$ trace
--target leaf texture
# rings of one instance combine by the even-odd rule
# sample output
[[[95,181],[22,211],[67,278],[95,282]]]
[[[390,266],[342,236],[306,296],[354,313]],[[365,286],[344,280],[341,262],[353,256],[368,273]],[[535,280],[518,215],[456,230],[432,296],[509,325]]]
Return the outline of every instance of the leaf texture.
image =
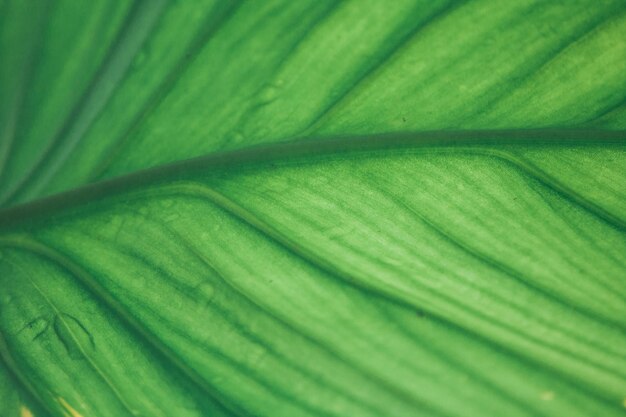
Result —
[[[558,149],[587,156],[590,169],[609,155],[624,164],[624,146],[621,141],[580,145],[566,142],[498,145],[424,145],[421,138],[404,138],[389,149],[390,140],[360,139],[317,155],[298,146],[270,151],[264,158],[243,153],[226,160],[197,161],[195,167],[173,167],[154,178],[119,181],[84,204],[80,192],[57,199],[60,208],[48,203],[32,206],[30,217],[46,219],[17,223],[3,239],[3,278],[12,280],[3,297],[2,333],[8,336],[4,352],[22,378],[34,382],[37,393],[53,385],[55,394],[86,415],[111,415],[172,413],[171,403],[153,403],[156,399],[188,404],[188,416],[205,409],[190,399],[177,398],[165,368],[173,365],[230,411],[253,415],[536,415],[620,415],[625,388],[624,281],[626,241],[622,225],[580,204],[556,184],[564,180],[521,163],[524,154]],[[610,173],[619,189],[626,183],[622,170]],[[67,373],[81,376],[75,383],[58,384]],[[161,359],[146,357],[150,351],[143,343],[155,348]],[[136,372],[149,372],[135,385]],[[585,186],[572,177],[570,187]],[[149,397],[145,389],[163,393]]]
[[[5,116],[17,121],[3,144],[9,157],[0,182],[0,196],[5,205],[68,189],[89,182],[216,151],[284,141],[294,137],[325,136],[460,129],[506,129],[595,127],[625,129],[626,16],[623,2],[580,0],[569,3],[520,0],[497,4],[486,0],[460,1],[396,1],[393,6],[378,0],[359,2],[273,0],[264,2],[185,2],[141,1],[132,7],[126,2],[89,2],[79,7],[70,2],[6,2],[6,20],[18,19],[25,6],[45,14],[43,28],[26,32],[25,51],[15,47],[16,30],[10,30],[1,52],[14,62],[32,55],[32,71],[15,71],[9,64],[6,88],[18,88],[25,83],[33,87],[21,90],[21,110],[8,105]],[[74,38],[82,39],[71,48],[65,46]],[[44,39],[31,39],[40,31]],[[37,29],[37,20],[27,19]]]
[[[468,416],[621,416],[626,408],[626,79],[626,9],[621,1],[397,1],[135,2],[7,1],[0,2],[0,201],[0,322],[0,416]]]

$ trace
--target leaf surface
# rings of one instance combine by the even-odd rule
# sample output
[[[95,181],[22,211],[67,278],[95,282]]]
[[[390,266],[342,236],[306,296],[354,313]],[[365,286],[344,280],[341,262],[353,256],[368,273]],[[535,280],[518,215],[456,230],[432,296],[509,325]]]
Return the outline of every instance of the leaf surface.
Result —
[[[16,124],[2,144],[11,144],[1,184],[0,198],[6,206],[94,181],[217,151],[285,141],[295,137],[470,129],[506,129],[595,127],[625,129],[626,13],[623,2],[581,0],[570,3],[519,0],[498,4],[486,0],[458,1],[401,0],[392,5],[376,0],[361,2],[312,1],[222,2],[169,2],[141,1],[131,7],[125,2],[94,2],[76,7],[61,1],[47,7],[36,2],[35,10],[44,9],[43,39],[34,38],[38,32],[29,30],[24,46],[34,48],[31,73],[9,69],[6,86],[32,85],[21,92],[22,108],[6,107]],[[27,53],[15,48],[11,30],[3,50],[10,57]],[[19,2],[7,2],[7,20],[19,19]],[[82,39],[72,49],[65,46],[72,37]],[[97,25],[107,24],[106,33]]]
[[[2,2],[0,100],[0,198],[7,207],[0,211],[0,413],[4,416],[487,416],[623,416],[626,397],[626,116],[626,15],[619,1],[513,2],[470,1],[226,2]]]
[[[13,225],[3,239],[3,278],[12,280],[3,299],[2,333],[8,335],[4,352],[22,378],[36,382],[35,390],[50,404],[43,387],[54,386],[56,396],[84,408],[79,413],[103,415],[173,409],[170,403],[152,403],[156,399],[189,404],[189,416],[203,407],[170,391],[154,397],[144,393],[174,378],[158,366],[176,368],[230,409],[255,415],[408,415],[416,410],[433,415],[532,414],[619,415],[625,384],[624,294],[625,240],[623,225],[575,201],[548,173],[522,165],[520,155],[559,150],[586,156],[589,169],[608,155],[624,164],[624,144],[611,138],[591,144],[517,139],[514,144],[424,144],[424,138],[377,141],[375,137],[335,143],[322,152],[301,145],[203,160],[112,183],[99,190],[88,189],[30,206],[28,217],[44,219],[14,223],[24,212],[7,212],[5,220]],[[138,387],[125,371],[130,365],[135,373],[147,373]],[[618,190],[626,183],[622,170],[611,172]],[[81,375],[80,381],[59,383],[65,373]],[[151,351],[142,342],[154,347],[161,359],[141,358]],[[587,182],[569,178],[575,188]],[[112,359],[133,357],[129,363]]]

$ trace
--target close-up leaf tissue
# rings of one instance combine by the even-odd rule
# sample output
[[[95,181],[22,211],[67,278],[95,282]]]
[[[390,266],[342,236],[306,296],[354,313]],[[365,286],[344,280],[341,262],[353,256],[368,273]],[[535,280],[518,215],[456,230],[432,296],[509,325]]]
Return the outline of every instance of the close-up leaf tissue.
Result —
[[[0,0],[0,417],[626,417],[626,1],[613,0]]]

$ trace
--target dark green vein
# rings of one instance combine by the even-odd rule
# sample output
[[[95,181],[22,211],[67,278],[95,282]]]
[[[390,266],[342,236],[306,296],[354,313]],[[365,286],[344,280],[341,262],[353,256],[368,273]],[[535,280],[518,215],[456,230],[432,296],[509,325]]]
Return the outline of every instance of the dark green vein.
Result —
[[[509,153],[484,148],[488,146],[504,148],[513,145],[537,146],[600,145],[626,149],[626,131],[551,129],[519,130],[434,131],[357,136],[321,137],[304,139],[296,138],[291,141],[277,144],[255,146],[240,150],[216,153],[143,170],[101,182],[90,184],[71,190],[23,204],[0,209],[0,228],[13,229],[71,207],[87,203],[114,193],[153,183],[184,178],[199,172],[206,173],[229,169],[256,169],[263,164],[273,162],[291,163],[306,158],[312,160],[331,157],[343,157],[347,154],[370,154],[383,151],[406,152],[410,150],[431,151],[441,149],[448,152],[453,151],[455,146],[464,146],[455,152],[465,152],[472,149],[490,155],[499,155],[506,160],[521,163],[521,159]],[[582,202],[590,210],[614,223],[619,230],[626,229],[626,224],[594,203],[586,201],[583,196],[576,196],[576,200]],[[524,162],[524,169],[558,188],[565,195],[575,192],[564,185],[555,186],[552,177]]]

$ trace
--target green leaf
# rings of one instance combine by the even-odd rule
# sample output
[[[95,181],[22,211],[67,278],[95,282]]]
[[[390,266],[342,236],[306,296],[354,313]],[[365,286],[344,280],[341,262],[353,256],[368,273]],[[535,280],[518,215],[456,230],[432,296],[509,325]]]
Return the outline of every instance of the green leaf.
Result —
[[[415,416],[620,416],[626,408],[626,280],[626,7],[619,1],[534,2],[363,1],[355,2],[308,1],[224,2],[1,2],[0,33],[0,116],[0,193],[4,206],[0,221],[0,416]]]

